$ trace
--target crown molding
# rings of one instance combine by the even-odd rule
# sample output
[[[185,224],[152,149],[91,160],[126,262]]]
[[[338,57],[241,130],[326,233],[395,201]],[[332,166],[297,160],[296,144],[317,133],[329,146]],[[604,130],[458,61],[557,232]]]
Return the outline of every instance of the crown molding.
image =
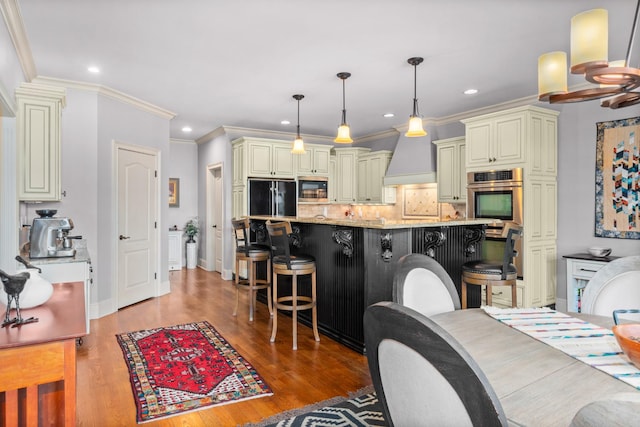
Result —
[[[30,46],[26,33],[20,10],[16,0],[0,0],[0,8],[6,25],[11,38],[24,74],[26,81],[32,81],[37,75],[37,73]]]
[[[196,140],[180,139],[174,138],[170,138],[169,142],[171,143],[190,144],[196,144]]]
[[[63,87],[69,89],[73,89],[94,92],[100,95],[108,97],[150,113],[169,120],[173,119],[177,114],[147,102],[111,88],[98,84],[74,81],[43,76],[39,76],[34,79],[34,83]]]
[[[354,143],[364,143],[377,140],[383,139],[389,137],[397,137],[399,131],[394,128],[382,131],[381,131],[360,137],[354,138]]]

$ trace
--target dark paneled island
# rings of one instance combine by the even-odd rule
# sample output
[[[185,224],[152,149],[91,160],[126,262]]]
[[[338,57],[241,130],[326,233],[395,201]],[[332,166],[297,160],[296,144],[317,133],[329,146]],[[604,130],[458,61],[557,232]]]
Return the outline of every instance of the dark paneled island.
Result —
[[[251,216],[251,230],[256,242],[267,243],[268,237],[264,224],[269,218],[273,221],[286,220],[291,222],[293,230],[291,241],[293,253],[305,253],[315,256],[317,267],[317,286],[318,326],[322,333],[359,352],[364,352],[363,316],[366,306],[380,301],[391,300],[394,274],[398,260],[404,255],[410,253],[422,253],[433,257],[448,271],[460,294],[461,265],[465,262],[479,258],[480,243],[484,236],[484,225],[490,221],[479,220],[423,221],[419,220],[401,221],[340,220],[314,218],[294,218]],[[472,286],[476,292],[469,295],[469,306],[480,306],[480,291]],[[310,313],[304,312],[298,314],[301,322],[310,325]],[[308,278],[301,278],[299,283],[304,284]],[[264,302],[265,296],[259,295]]]

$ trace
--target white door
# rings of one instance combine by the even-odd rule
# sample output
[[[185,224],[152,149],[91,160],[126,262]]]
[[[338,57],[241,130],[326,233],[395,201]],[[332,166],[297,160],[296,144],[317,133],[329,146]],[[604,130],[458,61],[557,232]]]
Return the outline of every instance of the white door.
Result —
[[[222,273],[223,267],[223,236],[224,232],[223,215],[223,172],[222,165],[218,165],[208,166],[207,185],[207,240],[207,264],[209,269]]]
[[[118,147],[117,166],[118,180],[117,189],[118,211],[118,273],[118,309],[152,297],[156,295],[157,235],[156,225],[157,201],[156,155]]]

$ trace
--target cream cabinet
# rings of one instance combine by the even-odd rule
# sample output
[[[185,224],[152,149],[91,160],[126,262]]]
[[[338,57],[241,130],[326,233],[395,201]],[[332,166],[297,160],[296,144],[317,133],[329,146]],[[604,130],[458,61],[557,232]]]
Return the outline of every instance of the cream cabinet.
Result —
[[[17,137],[18,199],[22,201],[60,201],[61,197],[61,116],[65,103],[65,89],[28,83],[23,83],[16,91],[17,109]]]
[[[371,151],[365,148],[335,148],[336,158],[336,178],[334,183],[335,191],[335,201],[338,203],[345,203],[349,204],[357,202],[358,183],[358,160],[360,156]]]
[[[295,173],[294,156],[291,152],[291,142],[284,142],[273,140],[257,138],[243,138],[247,143],[245,148],[247,164],[247,176],[252,177],[285,178],[295,178]]]
[[[381,150],[359,155],[358,161],[357,186],[357,201],[360,203],[395,203],[395,187],[387,187],[383,186],[383,179],[392,156],[393,152],[385,150]]]
[[[432,142],[437,146],[437,174],[438,202],[443,203],[466,203],[466,168],[465,164],[466,160],[466,146],[464,137],[457,137]]]
[[[523,280],[518,281],[518,305],[525,307],[538,307],[556,303],[556,252],[557,230],[557,115],[557,111],[531,106],[525,106],[463,120],[465,125],[466,157],[465,167],[467,172],[519,168],[523,168],[523,231],[522,244],[523,266]],[[510,295],[507,288],[502,289],[495,287],[494,302],[499,305],[511,306]]]
[[[467,171],[482,171],[527,166],[526,174],[534,175],[557,176],[557,118],[558,112],[533,106],[526,106],[462,120],[465,125],[466,153],[466,160],[465,164]]]
[[[179,230],[170,230],[168,234],[168,267],[170,271],[178,270],[182,270],[183,252],[183,231]]]
[[[329,165],[331,153],[331,146],[325,145],[305,144],[306,153],[299,155],[295,155],[296,165],[296,172],[297,176],[329,176]]]
[[[337,202],[337,193],[335,189],[337,185],[336,168],[336,155],[332,153],[330,157],[329,170],[328,193],[328,199],[330,203]]]

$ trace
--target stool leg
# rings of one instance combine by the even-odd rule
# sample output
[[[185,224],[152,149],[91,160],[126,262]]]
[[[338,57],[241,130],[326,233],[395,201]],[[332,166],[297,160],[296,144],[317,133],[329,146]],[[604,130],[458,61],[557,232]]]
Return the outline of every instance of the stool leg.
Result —
[[[249,290],[248,294],[249,298],[249,321],[254,321],[255,298],[256,290],[255,292],[256,277],[256,273],[255,262],[251,259],[247,261],[248,266],[249,286]]]
[[[466,310],[467,306],[467,285],[464,279],[464,276],[462,276],[461,285],[461,308]]]
[[[292,298],[293,296],[292,305],[292,311],[293,333],[293,350],[297,350],[297,275],[295,270],[292,277]]]
[[[233,312],[233,316],[236,316],[237,314],[238,307],[239,303],[239,270],[240,262],[238,258],[236,258],[236,273],[235,278],[236,296],[236,300],[235,307]]]
[[[514,284],[511,286],[512,292],[512,308],[516,308],[517,306],[517,288],[516,284]]]
[[[316,287],[316,271],[314,270],[312,274],[312,298],[313,302],[312,313],[312,322],[315,341],[320,341],[317,324],[317,310]]]
[[[267,266],[267,279],[266,279],[269,285],[267,289],[267,297],[269,313],[272,318],[274,314],[272,302],[272,293],[271,286],[273,279],[272,281],[271,262],[269,258],[266,262]]]
[[[492,304],[492,287],[490,283],[488,281],[486,284],[486,304],[489,306],[493,305]]]
[[[277,331],[277,311],[278,301],[277,303],[278,294],[277,289],[278,275],[274,273],[273,278],[273,311],[272,332],[270,342],[275,342],[276,335]]]

